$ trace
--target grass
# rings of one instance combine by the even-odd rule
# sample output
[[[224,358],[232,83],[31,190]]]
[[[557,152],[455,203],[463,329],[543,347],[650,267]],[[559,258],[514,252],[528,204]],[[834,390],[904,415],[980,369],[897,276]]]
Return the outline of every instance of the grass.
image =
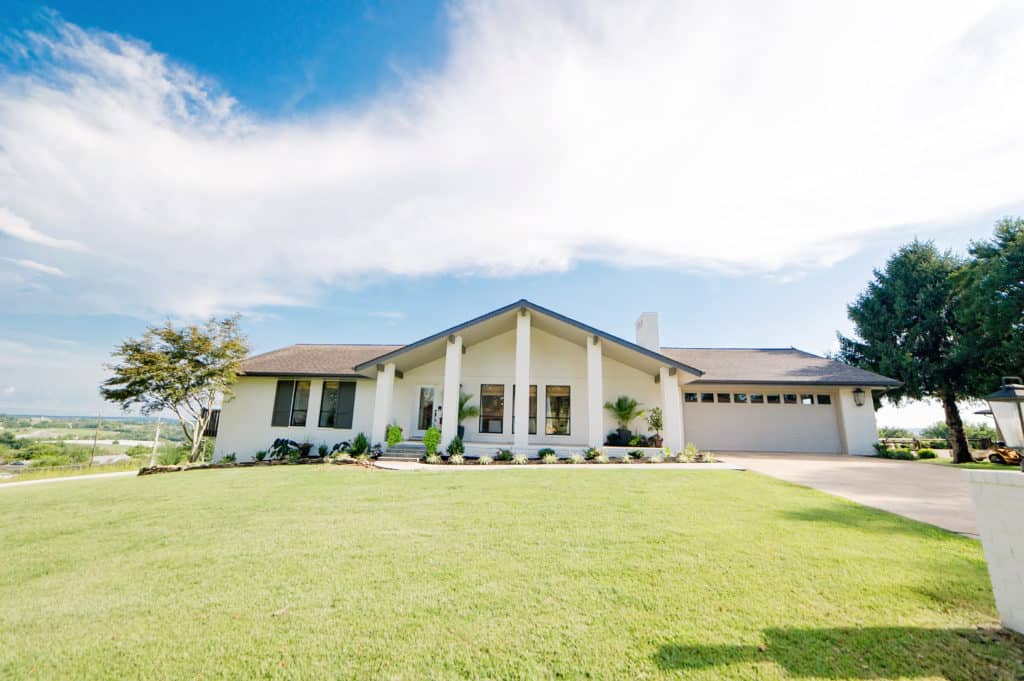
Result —
[[[919,462],[935,465],[940,465],[964,469],[991,470],[1012,471],[1019,470],[1019,466],[1011,466],[993,463],[988,461],[977,462],[958,464],[954,463],[950,458],[944,458],[940,457],[935,459],[920,459]]]
[[[150,679],[471,678],[906,679],[1020,679],[1024,673],[1024,640],[999,631],[981,546],[970,539],[751,473],[728,471],[568,470],[552,467],[475,473],[439,472],[394,473],[337,467],[307,466],[217,470],[11,489],[0,492],[0,546],[4,546],[0,606],[0,678]]]
[[[30,467],[9,477],[0,477],[0,486],[7,483],[21,482],[25,481],[66,477],[73,477],[106,473],[136,471],[143,465],[148,465],[148,457],[143,460],[112,464],[87,466],[81,463],[82,468],[73,468],[60,466],[56,467],[42,467],[34,470]]]

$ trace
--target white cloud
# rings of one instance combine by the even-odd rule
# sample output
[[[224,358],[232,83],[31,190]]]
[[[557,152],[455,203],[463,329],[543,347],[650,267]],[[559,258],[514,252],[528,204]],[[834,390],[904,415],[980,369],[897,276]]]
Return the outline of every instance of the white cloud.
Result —
[[[28,221],[14,214],[5,207],[0,206],[0,233],[33,244],[54,248],[79,251],[85,250],[84,246],[77,241],[60,239],[49,236],[33,228]]]
[[[28,259],[3,258],[6,260],[24,268],[54,276],[63,277],[67,276],[64,271],[57,267],[41,263]]]
[[[995,2],[722,3],[466,2],[451,9],[450,52],[439,72],[412,76],[404,87],[359,109],[282,122],[257,121],[208,81],[137,42],[57,22],[48,34],[23,37],[32,68],[0,76],[0,205],[66,243],[89,243],[90,254],[78,264],[82,305],[103,310],[137,308],[186,316],[262,305],[311,303],[324,282],[357,283],[369,277],[464,272],[503,274],[562,269],[585,259],[637,266],[776,273],[831,264],[855,252],[866,236],[897,227],[970,219],[1024,198],[1020,177],[1024,137],[1018,114],[1024,107],[1024,12]]]

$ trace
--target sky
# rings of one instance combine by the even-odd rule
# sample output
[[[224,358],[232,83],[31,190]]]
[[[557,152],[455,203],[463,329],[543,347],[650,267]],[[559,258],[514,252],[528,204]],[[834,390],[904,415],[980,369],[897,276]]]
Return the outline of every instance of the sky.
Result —
[[[658,311],[665,346],[796,347],[820,354],[836,349],[836,332],[852,333],[845,310],[895,248],[917,237],[957,251],[990,234],[996,218],[1023,213],[1024,7],[1000,2],[559,2],[555,0],[412,2],[180,2],[159,11],[146,2],[0,2],[0,412],[68,414],[117,413],[96,391],[114,344],[165,318],[180,323],[237,312],[256,352],[299,342],[408,342],[523,297],[628,339],[642,311]],[[880,424],[919,427],[943,418],[936,405],[912,405],[880,413]]]

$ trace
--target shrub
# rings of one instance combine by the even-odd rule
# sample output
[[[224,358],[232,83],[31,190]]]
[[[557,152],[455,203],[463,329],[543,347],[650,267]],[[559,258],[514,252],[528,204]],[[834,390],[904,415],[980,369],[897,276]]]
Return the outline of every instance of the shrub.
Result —
[[[478,458],[478,465],[489,465],[494,462],[494,458],[488,455],[483,455]]]
[[[235,463],[237,458],[236,453],[232,452],[224,456],[221,461],[223,463]]]
[[[349,453],[356,457],[369,453],[370,448],[370,443],[367,437],[364,433],[360,432],[356,436],[352,441],[348,449]]]
[[[587,460],[584,455],[579,453],[572,453],[569,458],[569,462],[573,464],[579,464],[583,463]]]
[[[938,456],[934,450],[927,448],[923,448],[918,451],[917,455],[919,459],[934,459]]]
[[[881,442],[876,442],[872,445],[877,455],[881,457],[886,457],[888,450],[888,446]]]
[[[512,451],[508,449],[499,449],[496,454],[494,458],[496,461],[503,462],[508,462],[512,461],[514,456]]]
[[[425,456],[424,462],[428,464],[437,464],[441,463],[441,458],[437,453],[432,453]]]
[[[597,448],[593,447],[588,447],[584,452],[584,456],[586,460],[591,461],[595,459],[601,455],[601,450]]]
[[[652,463],[661,463],[664,461],[664,457],[661,452],[657,452],[648,456],[647,460]]]
[[[326,457],[329,453],[329,449],[326,443],[322,443],[318,446],[317,450],[320,457]]]
[[[555,450],[549,447],[543,447],[538,452],[538,457],[542,458],[547,455],[555,455]]]
[[[389,447],[393,447],[402,441],[403,437],[403,432],[401,427],[393,424],[388,426],[386,430],[386,442]]]
[[[267,454],[266,450],[260,450],[256,452],[255,456],[255,460],[261,462],[266,458]]]
[[[691,442],[686,443],[684,451],[689,461],[693,461],[699,453],[699,450],[695,444]]]
[[[542,463],[547,464],[554,464],[558,463],[558,459],[557,454],[551,453],[544,454],[541,458]]]
[[[681,463],[688,463],[692,462],[692,458],[687,450],[683,450],[675,454],[674,458],[676,462]]]
[[[601,464],[605,464],[609,462],[609,459],[605,453],[599,451],[599,453],[591,460],[595,463]]]
[[[172,447],[166,447],[161,450],[157,458],[157,464],[164,466],[171,466],[178,465],[185,456],[185,452],[178,446],[174,446]]]
[[[640,450],[631,450],[627,452],[627,457],[632,460],[639,460],[644,457],[644,453]]]
[[[525,455],[521,454],[514,454],[512,459],[512,463],[516,465],[524,465],[528,463],[528,459]]]
[[[887,458],[902,460],[914,460],[917,458],[911,450],[907,448],[894,448],[889,450]]]
[[[301,449],[297,448],[289,449],[286,456],[289,463],[298,463],[302,457],[302,453]]]
[[[440,444],[441,436],[441,431],[432,425],[425,433],[423,439],[426,455],[429,456],[436,453],[438,445]]]
[[[454,453],[449,456],[448,463],[454,465],[463,465],[465,462],[464,456],[459,453]]]
[[[464,443],[460,437],[457,436],[452,439],[447,448],[447,453],[451,456],[464,454],[465,450]]]

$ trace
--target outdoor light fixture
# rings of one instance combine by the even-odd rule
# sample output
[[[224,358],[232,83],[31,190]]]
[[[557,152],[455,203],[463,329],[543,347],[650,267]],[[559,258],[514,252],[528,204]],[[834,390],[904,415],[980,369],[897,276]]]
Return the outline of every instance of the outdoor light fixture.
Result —
[[[1024,452],[1024,385],[1020,377],[1011,376],[1002,378],[1003,384],[999,390],[987,396],[987,400],[996,423],[997,429],[1002,441],[1007,447],[1012,448],[1020,452]],[[1024,461],[1021,468],[1024,470]]]
[[[853,396],[855,404],[859,407],[864,405],[865,391],[861,388],[856,388],[853,392]]]

